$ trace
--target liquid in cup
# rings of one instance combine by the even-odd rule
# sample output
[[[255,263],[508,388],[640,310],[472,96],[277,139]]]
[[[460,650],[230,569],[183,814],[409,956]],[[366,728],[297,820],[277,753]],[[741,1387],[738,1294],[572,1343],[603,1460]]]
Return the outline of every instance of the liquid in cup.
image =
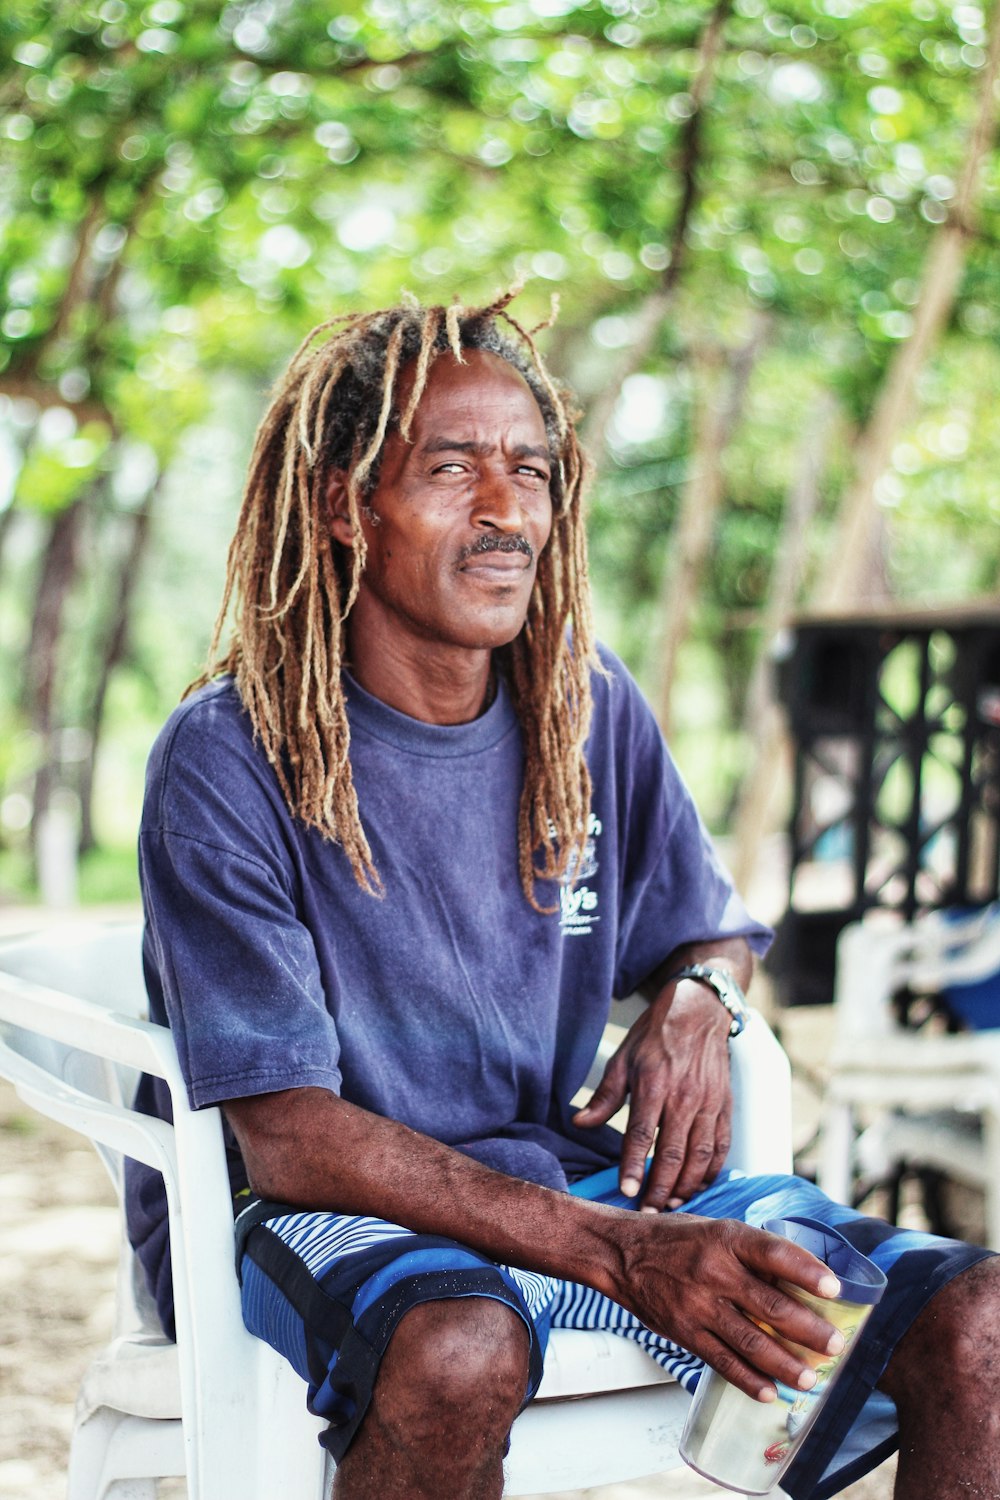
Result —
[[[799,1243],[827,1265],[841,1282],[841,1295],[835,1299],[821,1298],[787,1282],[779,1282],[782,1289],[839,1329],[846,1343],[841,1355],[830,1356],[781,1340],[814,1368],[818,1380],[811,1390],[801,1391],[777,1382],[778,1400],[764,1404],[740,1391],[711,1369],[705,1369],[693,1398],[679,1449],[686,1464],[717,1484],[751,1495],[767,1494],[786,1472],[848,1358],[854,1341],[887,1285],[884,1274],[831,1227],[805,1217],[791,1216],[766,1222],[763,1228]]]

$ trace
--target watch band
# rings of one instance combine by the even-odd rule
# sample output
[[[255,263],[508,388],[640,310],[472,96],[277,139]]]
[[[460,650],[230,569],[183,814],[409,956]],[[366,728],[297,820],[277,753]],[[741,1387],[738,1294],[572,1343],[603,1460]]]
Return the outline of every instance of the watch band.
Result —
[[[730,1039],[740,1035],[745,1028],[748,1018],[745,996],[739,984],[727,971],[700,964],[694,964],[683,967],[670,977],[672,981],[688,978],[699,980],[710,987],[731,1018],[729,1034]]]

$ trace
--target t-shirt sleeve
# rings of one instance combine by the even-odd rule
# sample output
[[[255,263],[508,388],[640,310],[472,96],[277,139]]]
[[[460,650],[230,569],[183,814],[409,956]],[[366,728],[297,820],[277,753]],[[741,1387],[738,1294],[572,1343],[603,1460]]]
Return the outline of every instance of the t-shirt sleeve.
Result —
[[[173,1034],[192,1106],[199,1107],[233,1098],[309,1085],[340,1091],[339,1046],[334,1020],[327,1007],[313,940],[298,910],[291,832],[271,770],[244,730],[234,734],[231,717],[197,706],[166,733],[151,760],[140,845],[140,861],[146,921],[145,964],[154,1012],[162,1007]]]
[[[750,915],[721,860],[648,706],[631,678],[614,676],[609,690],[620,697],[614,708],[621,886],[614,994],[628,996],[672,951],[682,944],[743,936],[757,954],[765,952],[773,933]]]

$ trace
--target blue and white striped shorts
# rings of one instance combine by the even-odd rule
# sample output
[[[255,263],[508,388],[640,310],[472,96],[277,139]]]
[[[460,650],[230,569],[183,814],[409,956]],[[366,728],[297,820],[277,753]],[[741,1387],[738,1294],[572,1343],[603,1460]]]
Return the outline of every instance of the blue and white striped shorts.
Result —
[[[382,1356],[402,1315],[421,1302],[451,1297],[484,1296],[505,1303],[524,1320],[530,1339],[528,1402],[539,1386],[549,1328],[603,1329],[635,1341],[690,1392],[698,1382],[703,1363],[666,1338],[650,1331],[631,1313],[591,1288],[495,1262],[447,1238],[416,1233],[378,1219],[299,1210],[253,1200],[237,1219],[238,1264],[241,1276],[244,1319],[249,1330],[280,1351],[308,1383],[307,1406],[331,1424],[321,1440],[339,1462],[366,1413]],[[749,1177],[728,1173],[685,1205],[684,1212],[761,1224],[767,1219],[801,1213],[834,1226],[888,1275],[888,1288],[858,1342],[850,1362],[782,1487],[795,1500],[826,1500],[883,1460],[897,1446],[894,1404],[874,1389],[894,1349],[930,1297],[957,1274],[989,1253],[964,1243],[897,1228],[831,1202],[811,1183],[789,1176]],[[619,1193],[615,1168],[575,1184],[574,1193],[622,1208],[636,1206]]]

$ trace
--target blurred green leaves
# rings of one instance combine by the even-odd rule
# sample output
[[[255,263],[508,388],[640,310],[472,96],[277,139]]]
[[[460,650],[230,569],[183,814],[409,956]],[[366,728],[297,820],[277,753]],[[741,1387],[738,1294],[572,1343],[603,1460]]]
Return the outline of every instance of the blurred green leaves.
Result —
[[[96,598],[117,597],[117,544],[157,484],[164,492],[126,670],[143,673],[156,703],[176,692],[193,669],[189,635],[179,662],[142,611],[176,596],[178,610],[207,632],[217,574],[183,555],[192,527],[173,482],[210,429],[209,446],[242,445],[219,477],[212,547],[236,508],[239,473],[266,384],[310,325],[345,309],[394,301],[405,288],[428,300],[485,299],[517,277],[527,280],[519,315],[531,325],[560,291],[563,317],[547,341],[553,364],[591,405],[607,384],[626,381],[594,494],[592,538],[603,625],[641,670],[655,651],[655,616],[700,398],[691,371],[695,351],[732,363],[762,311],[774,324],[724,456],[726,497],[696,630],[711,650],[732,652],[733,620],[752,623],[767,596],[786,506],[823,393],[837,397],[837,435],[823,464],[804,595],[823,568],[835,506],[850,476],[854,445],[896,350],[909,338],[929,244],[952,210],[993,21],[979,4],[918,0],[733,0],[732,5],[646,0],[325,0],[83,0],[9,0],[0,13],[0,579],[8,593],[5,668],[26,646],[53,518],[75,501],[88,511],[76,567],[97,575]],[[994,143],[983,170],[976,227],[955,315],[921,385],[921,413],[899,442],[880,492],[887,586],[921,600],[996,588],[1000,369],[1000,160]],[[627,365],[645,314],[679,265],[677,292],[636,370]],[[79,604],[83,628],[63,649],[101,650],[96,605]],[[721,20],[710,88],[699,95],[711,18]]]
[[[70,420],[57,425],[50,423],[39,432],[29,450],[19,474],[14,495],[14,503],[44,515],[59,512],[83,493],[99,472],[110,445],[112,435],[103,423],[89,422],[78,428]]]

